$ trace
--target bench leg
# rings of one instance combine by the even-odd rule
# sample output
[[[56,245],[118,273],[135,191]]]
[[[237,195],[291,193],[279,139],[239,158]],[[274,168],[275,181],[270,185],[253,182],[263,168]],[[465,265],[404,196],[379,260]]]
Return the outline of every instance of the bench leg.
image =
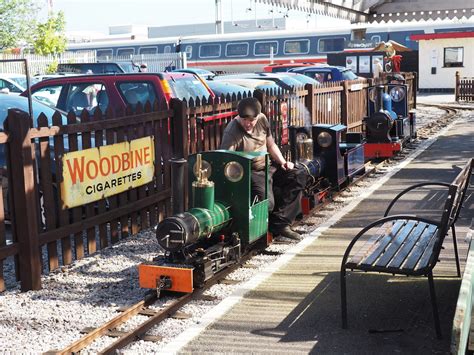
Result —
[[[438,339],[442,339],[440,324],[439,316],[438,312],[436,296],[434,286],[433,275],[431,271],[428,275],[429,286],[430,290],[431,302],[432,302],[433,314],[435,325],[436,332]]]
[[[461,277],[461,272],[459,258],[457,245],[457,241],[454,223],[451,227],[452,234],[453,238],[454,249],[456,261],[457,272],[457,276],[460,277]]]
[[[341,306],[342,322],[342,326],[343,330],[348,328],[347,321],[347,307],[346,286],[346,270],[342,269],[340,274],[341,290]]]

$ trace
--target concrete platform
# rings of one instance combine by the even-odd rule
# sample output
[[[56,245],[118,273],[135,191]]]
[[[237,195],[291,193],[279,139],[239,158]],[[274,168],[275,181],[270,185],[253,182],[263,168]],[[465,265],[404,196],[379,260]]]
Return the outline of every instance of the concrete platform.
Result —
[[[435,180],[450,182],[467,160],[474,155],[474,112],[464,113],[465,119],[456,122],[426,150],[393,176],[336,223],[328,228],[323,226],[313,232],[313,236],[304,240],[294,249],[295,255],[285,256],[289,261],[252,290],[240,290],[244,295],[235,305],[185,346],[181,348],[171,344],[165,352],[178,351],[183,354],[216,353],[268,354],[351,353],[377,354],[388,353],[449,353],[451,328],[460,282],[456,275],[451,237],[447,236],[440,262],[434,270],[435,282],[444,339],[438,340],[435,334],[427,279],[401,277],[382,274],[351,274],[348,278],[348,295],[349,329],[344,331],[341,327],[339,273],[342,256],[351,239],[363,226],[380,217],[390,200],[406,186],[422,181]],[[439,211],[444,192],[438,190],[413,195],[401,204],[398,211],[408,212],[414,207],[432,215]],[[458,225],[458,241],[463,267],[468,246],[463,237],[474,216],[474,193],[471,187]],[[187,338],[184,333],[181,340]]]

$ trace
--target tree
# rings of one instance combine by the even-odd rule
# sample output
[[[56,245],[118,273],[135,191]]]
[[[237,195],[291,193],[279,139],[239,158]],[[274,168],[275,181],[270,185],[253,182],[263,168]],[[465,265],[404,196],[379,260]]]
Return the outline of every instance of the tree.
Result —
[[[66,48],[65,25],[64,13],[60,10],[56,15],[52,12],[49,13],[48,18],[46,22],[38,24],[35,37],[34,45],[34,49],[37,54],[45,55],[50,54],[58,54],[64,52]]]
[[[36,18],[39,8],[36,3],[36,0],[0,0],[0,49],[15,47],[21,44],[31,43],[32,36],[36,25]]]

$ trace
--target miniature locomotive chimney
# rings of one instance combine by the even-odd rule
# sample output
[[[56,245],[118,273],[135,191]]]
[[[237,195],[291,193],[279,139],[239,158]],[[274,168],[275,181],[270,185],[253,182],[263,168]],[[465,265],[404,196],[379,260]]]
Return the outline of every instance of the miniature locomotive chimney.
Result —
[[[376,97],[375,104],[376,102],[375,112],[379,112],[384,110],[384,100],[383,102],[384,87],[383,85],[379,85],[376,89]]]

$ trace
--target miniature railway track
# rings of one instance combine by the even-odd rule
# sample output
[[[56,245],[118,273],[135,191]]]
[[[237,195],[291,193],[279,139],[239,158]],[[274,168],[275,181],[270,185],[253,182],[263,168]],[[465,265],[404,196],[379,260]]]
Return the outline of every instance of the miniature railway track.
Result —
[[[220,272],[208,280],[203,287],[196,290],[192,293],[182,295],[160,309],[155,311],[147,308],[158,300],[157,293],[153,292],[149,293],[143,300],[125,309],[118,315],[98,328],[92,329],[84,336],[63,349],[49,351],[44,354],[65,354],[78,353],[99,338],[105,336],[114,336],[119,338],[104,349],[95,352],[99,354],[112,354],[137,340],[146,339],[146,332],[150,329],[158,324],[165,319],[173,316],[182,307],[194,299],[200,298],[205,290],[218,283],[225,282],[225,278],[235,270],[243,266],[244,263],[256,254],[256,250],[245,255],[241,258],[240,262],[233,265]],[[116,331],[115,329],[136,315],[145,315],[151,317],[130,331]]]
[[[420,106],[429,107],[434,107],[446,111],[444,115],[438,119],[418,129],[417,128],[417,132],[419,139],[426,139],[430,137],[441,125],[445,125],[449,123],[458,112],[458,110],[464,108],[458,107],[452,107],[447,105],[431,104],[419,104]]]

